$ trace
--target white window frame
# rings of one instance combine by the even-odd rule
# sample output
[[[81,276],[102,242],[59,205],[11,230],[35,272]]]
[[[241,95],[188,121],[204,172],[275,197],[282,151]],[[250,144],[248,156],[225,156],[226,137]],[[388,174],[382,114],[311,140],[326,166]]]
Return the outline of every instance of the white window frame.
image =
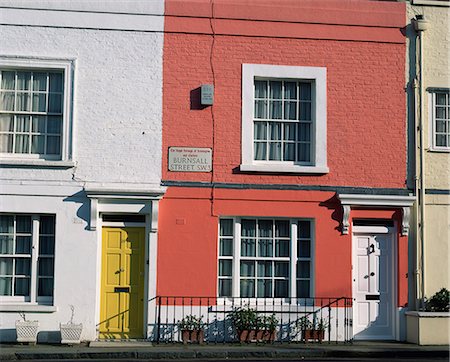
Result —
[[[297,218],[293,219],[280,217],[256,217],[244,216],[240,217],[232,216],[221,216],[219,220],[217,233],[218,237],[217,252],[217,296],[222,299],[233,298],[237,297],[256,303],[258,299],[266,299],[257,297],[246,298],[240,297],[240,263],[241,259],[254,260],[276,259],[276,257],[267,258],[263,257],[241,257],[241,219],[264,220],[285,220],[290,222],[290,257],[284,257],[279,259],[282,261],[289,260],[289,294],[287,297],[293,304],[296,300],[301,302],[304,298],[315,298],[315,224],[314,219],[304,218]],[[233,256],[220,256],[220,220],[227,219],[233,220]],[[310,297],[297,297],[297,263],[300,261],[310,261]],[[219,279],[230,279],[226,277],[221,278],[219,274],[219,260],[232,260],[232,296],[219,296]],[[297,248],[299,238],[298,229],[298,224],[302,221],[309,222],[310,228],[310,258],[300,258]],[[270,297],[273,299],[281,300],[286,299],[283,297]],[[257,271],[255,269],[255,278],[256,276]]]
[[[436,99],[436,93],[446,93],[450,92],[449,88],[428,88],[428,105],[429,103],[428,109],[429,131],[429,150],[436,152],[450,152],[450,143],[448,147],[436,146],[436,119],[435,115]],[[447,132],[450,132],[450,130],[447,129]],[[446,115],[449,117],[449,114]],[[449,97],[450,100],[450,94]]]
[[[30,216],[32,221],[31,238],[31,257],[30,280],[30,296],[0,296],[0,304],[10,304],[14,303],[21,304],[31,304],[52,305],[54,298],[54,283],[53,286],[53,296],[38,296],[38,281],[39,283],[38,270],[39,244],[39,238],[40,216],[44,216],[41,214],[29,214],[7,213],[2,213],[2,215],[17,216]],[[55,249],[56,247],[56,225],[55,226]],[[13,254],[11,258],[21,257]],[[53,282],[55,277],[55,268],[53,274]],[[52,258],[55,262],[55,251]],[[56,224],[56,217],[53,214],[55,221]],[[16,230],[14,228],[14,235],[16,234]]]
[[[29,58],[13,57],[4,56],[0,58],[0,68],[3,70],[14,70],[18,71],[22,70],[41,71],[62,71],[64,75],[63,78],[64,83],[63,112],[63,122],[61,132],[61,155],[56,160],[53,158],[44,158],[39,154],[0,153],[0,160],[2,164],[26,164],[33,165],[46,164],[50,166],[72,166],[72,157],[73,117],[73,106],[72,108],[73,96],[74,60],[70,59]]]
[[[242,64],[242,163],[239,170],[249,172],[308,173],[321,174],[330,172],[327,163],[327,110],[326,77],[327,71],[325,67],[288,66],[276,65],[250,64]],[[311,165],[304,165],[289,161],[260,161],[254,160],[254,135],[253,131],[254,117],[254,82],[255,78],[304,80],[312,83],[312,116],[313,118],[311,144],[312,142],[311,157]]]

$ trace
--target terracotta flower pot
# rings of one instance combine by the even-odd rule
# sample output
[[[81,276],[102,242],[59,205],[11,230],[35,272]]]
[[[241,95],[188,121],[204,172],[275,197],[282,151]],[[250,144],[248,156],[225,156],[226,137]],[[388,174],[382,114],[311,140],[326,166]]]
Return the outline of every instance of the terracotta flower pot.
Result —
[[[190,343],[194,343],[203,344],[204,342],[204,331],[203,329],[200,329],[196,330],[182,330],[182,340],[184,344]]]
[[[316,340],[320,343],[323,341],[324,337],[324,330],[317,330],[307,329],[303,331],[303,341],[304,339],[305,343],[308,343],[309,340]]]

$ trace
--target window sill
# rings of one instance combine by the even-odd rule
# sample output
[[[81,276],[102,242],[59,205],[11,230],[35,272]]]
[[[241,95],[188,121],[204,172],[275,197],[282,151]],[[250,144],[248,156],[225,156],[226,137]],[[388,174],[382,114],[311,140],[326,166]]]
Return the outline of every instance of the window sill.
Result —
[[[450,148],[438,148],[430,147],[428,150],[428,152],[439,153],[450,153]]]
[[[240,164],[240,171],[247,172],[258,172],[281,173],[292,173],[315,174],[325,174],[329,172],[329,168],[326,166],[302,166],[298,165],[266,164],[257,164],[259,165],[251,164]]]
[[[29,168],[71,168],[75,166],[75,161],[60,161],[38,160],[29,160],[7,159],[0,159],[0,166],[10,167]]]
[[[48,313],[52,313],[57,311],[57,307],[55,306],[44,305],[32,304],[0,304],[0,312],[29,312]]]

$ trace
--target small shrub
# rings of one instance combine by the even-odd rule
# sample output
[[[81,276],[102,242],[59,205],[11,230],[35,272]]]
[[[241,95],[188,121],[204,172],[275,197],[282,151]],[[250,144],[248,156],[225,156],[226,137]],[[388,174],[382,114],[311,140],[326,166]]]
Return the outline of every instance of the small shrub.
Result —
[[[202,320],[203,316],[199,317],[197,317],[193,315],[187,315],[187,316],[182,319],[182,320],[178,322],[178,327],[182,330],[191,330],[189,331],[197,330],[201,329],[203,326],[203,324]]]
[[[440,291],[435,293],[430,299],[425,301],[425,309],[426,311],[437,312],[448,312],[450,303],[449,301],[450,297],[450,292],[446,288],[442,288]]]

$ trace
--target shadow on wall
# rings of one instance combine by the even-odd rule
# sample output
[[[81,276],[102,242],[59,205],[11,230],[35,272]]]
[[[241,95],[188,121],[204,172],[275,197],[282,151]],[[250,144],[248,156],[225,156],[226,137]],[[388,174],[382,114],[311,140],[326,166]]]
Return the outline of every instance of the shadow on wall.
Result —
[[[61,335],[59,330],[57,331],[39,331],[37,337],[37,343],[60,343],[61,339]],[[16,329],[0,329],[0,343],[12,343],[16,342],[17,338]]]
[[[89,230],[90,226],[90,201],[86,196],[85,192],[83,191],[79,191],[79,192],[67,197],[62,201],[67,202],[73,202],[81,205],[78,209],[76,213],[76,216],[81,220],[85,222],[86,224],[84,228],[85,230]]]
[[[340,202],[336,193],[333,197],[320,203],[319,206],[324,207],[325,207],[330,210],[333,210],[331,217],[338,224],[333,229],[341,233],[342,229],[342,224],[341,224],[343,216],[343,210]]]

